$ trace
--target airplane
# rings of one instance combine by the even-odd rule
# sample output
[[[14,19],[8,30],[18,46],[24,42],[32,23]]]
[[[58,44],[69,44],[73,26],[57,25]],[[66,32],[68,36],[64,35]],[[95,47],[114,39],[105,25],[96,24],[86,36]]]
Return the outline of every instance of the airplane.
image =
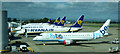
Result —
[[[54,23],[49,25],[50,24],[45,25],[43,25],[45,29],[45,27],[56,28],[63,28],[64,26],[65,21],[66,17],[64,16],[61,21],[59,17]]]
[[[51,21],[51,20],[50,18],[47,22],[49,25]]]
[[[60,21],[60,17],[57,18],[53,24],[50,24],[42,25],[46,27],[47,26],[52,27],[56,27],[54,26],[59,27],[64,26],[65,21],[66,17],[64,16]]]
[[[18,27],[13,30],[18,31],[22,29],[31,28],[43,28],[47,26],[48,28],[48,26],[52,26],[52,27],[56,25],[57,26],[60,20],[60,17],[58,17],[54,23],[50,25],[49,25],[51,21],[50,22],[51,18],[50,20],[49,19],[47,23],[31,23],[24,25]],[[63,17],[63,19],[62,20],[66,18],[67,17]]]
[[[53,24],[56,25],[58,25],[60,20],[60,17],[58,17]]]
[[[48,20],[47,23],[42,23],[42,26],[49,25],[58,25],[60,20],[60,17],[58,17],[53,24],[49,24],[51,23],[51,19]],[[67,17],[62,17],[64,18],[62,20],[65,18]]]
[[[103,36],[108,35],[107,30],[108,32],[108,27],[110,23],[111,20],[109,18],[103,25],[100,29],[94,32],[89,32],[75,33],[41,33],[40,35],[35,37],[34,39],[33,37],[33,41],[42,41],[43,43],[43,45],[45,45],[45,41],[57,41],[62,43],[63,41],[64,45],[69,45],[75,43],[77,42],[75,41],[88,41],[100,38],[105,37]]]
[[[64,26],[65,21],[66,17],[64,15],[63,19],[55,26]]]
[[[17,31],[16,34],[19,35],[24,35],[26,29],[28,36],[29,34],[32,35],[36,35],[34,34],[39,35],[40,33],[44,33],[57,32],[66,32],[77,31],[81,29],[82,23],[80,25],[79,21],[83,21],[84,16],[83,14],[80,18],[79,16],[79,20],[78,18],[77,23],[75,23],[75,25],[71,27],[67,27],[57,26],[52,26],[54,27],[50,26],[50,27],[46,25],[45,27],[39,28],[31,28],[21,29],[21,31]],[[77,27],[77,28],[74,27],[78,26]],[[79,29],[78,27],[79,24]],[[63,22],[63,24],[64,24],[64,23]]]

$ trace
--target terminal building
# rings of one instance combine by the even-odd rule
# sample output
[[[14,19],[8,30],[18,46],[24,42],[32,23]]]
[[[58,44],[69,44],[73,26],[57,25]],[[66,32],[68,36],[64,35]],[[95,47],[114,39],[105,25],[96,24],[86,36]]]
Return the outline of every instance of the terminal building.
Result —
[[[1,15],[0,16],[0,53],[2,50],[6,50],[5,49],[8,45],[8,27],[7,20],[8,22],[7,17],[7,11],[6,10],[2,10],[1,12],[0,10],[0,14],[3,14]]]

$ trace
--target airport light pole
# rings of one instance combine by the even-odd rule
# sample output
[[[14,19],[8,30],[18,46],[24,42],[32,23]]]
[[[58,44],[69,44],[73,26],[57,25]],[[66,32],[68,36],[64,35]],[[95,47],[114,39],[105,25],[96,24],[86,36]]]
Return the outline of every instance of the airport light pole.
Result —
[[[25,34],[26,38],[28,38],[27,31],[27,29],[25,29]]]

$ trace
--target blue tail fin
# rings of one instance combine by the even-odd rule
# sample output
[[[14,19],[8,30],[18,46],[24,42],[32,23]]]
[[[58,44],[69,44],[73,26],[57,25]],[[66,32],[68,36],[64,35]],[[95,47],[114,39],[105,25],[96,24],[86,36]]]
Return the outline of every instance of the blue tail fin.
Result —
[[[75,23],[73,26],[70,27],[82,27],[84,16],[83,14]]]
[[[51,23],[51,19],[50,19],[46,22],[50,24]]]
[[[64,26],[65,21],[66,17],[64,16],[62,20],[61,20],[57,26]]]
[[[58,17],[53,24],[58,25],[59,21],[60,21],[60,17]]]

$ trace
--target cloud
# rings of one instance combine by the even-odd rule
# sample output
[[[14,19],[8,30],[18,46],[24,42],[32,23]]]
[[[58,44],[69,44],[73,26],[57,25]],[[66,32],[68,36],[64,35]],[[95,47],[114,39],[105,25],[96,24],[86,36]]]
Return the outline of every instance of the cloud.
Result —
[[[63,17],[61,16],[66,16],[68,20],[69,19],[74,20],[78,18],[80,15],[84,14],[86,19],[92,20],[90,19],[96,20],[95,18],[99,19],[103,18],[102,19],[106,18],[104,19],[110,18],[114,20],[116,20],[112,18],[117,18],[118,6],[117,7],[118,3],[116,2],[6,2],[4,3],[3,1],[3,7],[4,9],[8,9],[8,16],[11,17],[22,17],[20,16],[27,18],[40,18],[40,17],[42,18],[46,17],[50,18],[48,17],[53,18],[57,18],[58,16]],[[17,13],[17,14],[14,13],[18,12]]]
[[[64,4],[57,4],[55,8],[59,9],[64,8],[67,6]]]
[[[48,5],[44,2],[32,2],[32,4],[28,4],[28,7],[46,7]]]
[[[2,0],[2,2],[30,2],[32,0]]]
[[[64,0],[2,0],[2,2],[64,2]]]
[[[63,0],[66,2],[116,2],[120,1],[120,0]]]
[[[45,6],[47,4],[43,2],[32,2],[36,5],[40,5]]]
[[[120,0],[2,0],[2,2],[116,2],[120,1]]]
[[[32,2],[32,4],[29,4],[28,7],[41,7],[46,8],[59,9],[63,9],[69,6],[64,4],[66,3],[62,2],[58,3],[54,2]]]

